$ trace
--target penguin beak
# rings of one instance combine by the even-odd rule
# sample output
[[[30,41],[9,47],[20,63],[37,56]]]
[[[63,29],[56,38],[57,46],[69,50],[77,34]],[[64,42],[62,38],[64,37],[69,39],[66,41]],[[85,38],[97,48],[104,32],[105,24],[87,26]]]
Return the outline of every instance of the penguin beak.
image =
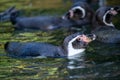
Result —
[[[114,10],[118,12],[119,14],[120,12],[120,6],[116,6],[115,8],[114,6]]]
[[[115,10],[111,10],[110,13],[110,14],[114,15],[114,16],[118,14],[119,13]]]
[[[96,35],[94,34],[89,34],[86,36],[92,40],[95,40],[96,39]]]

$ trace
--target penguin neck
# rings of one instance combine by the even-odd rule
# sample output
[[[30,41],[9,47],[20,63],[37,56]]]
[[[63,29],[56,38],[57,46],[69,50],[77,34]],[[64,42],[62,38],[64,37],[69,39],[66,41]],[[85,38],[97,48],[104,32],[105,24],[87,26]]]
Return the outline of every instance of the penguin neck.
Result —
[[[75,49],[72,44],[72,41],[73,43],[76,39],[75,38],[73,39],[69,42],[67,47],[68,57],[71,56],[73,56],[80,53],[84,52],[86,50],[83,48],[79,49]]]

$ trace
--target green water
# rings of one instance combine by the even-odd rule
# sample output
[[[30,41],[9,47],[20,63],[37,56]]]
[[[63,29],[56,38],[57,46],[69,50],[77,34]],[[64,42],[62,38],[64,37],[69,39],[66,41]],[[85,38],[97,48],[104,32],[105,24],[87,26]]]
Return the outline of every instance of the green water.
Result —
[[[62,45],[62,42],[65,37],[72,33],[62,29],[61,30],[57,30],[52,32],[32,31],[28,32],[22,32],[14,31],[14,29],[10,22],[4,23],[0,23],[0,80],[119,80],[120,78],[120,45],[118,44],[106,44],[94,41],[88,46],[86,52],[85,50],[85,55],[82,59],[78,57],[79,58],[74,59],[60,58],[43,58],[21,59],[17,59],[9,57],[6,56],[6,52],[4,50],[4,44],[8,41],[14,41],[27,42],[31,41],[40,42],[47,42],[56,45]],[[71,4],[68,2],[65,4],[60,0],[52,0],[54,1],[46,0],[0,0],[0,12],[4,11],[6,9],[11,6],[16,5],[17,10],[18,9],[22,9],[23,13],[20,14],[23,15],[30,16],[43,15],[60,15],[64,14],[66,10],[68,10]],[[119,24],[119,20],[115,20],[115,22],[118,28],[120,27]],[[109,4],[113,4],[111,2],[115,0],[111,0],[110,2],[109,0]],[[69,4],[70,5],[65,5],[67,4]],[[56,5],[53,4],[55,3]]]

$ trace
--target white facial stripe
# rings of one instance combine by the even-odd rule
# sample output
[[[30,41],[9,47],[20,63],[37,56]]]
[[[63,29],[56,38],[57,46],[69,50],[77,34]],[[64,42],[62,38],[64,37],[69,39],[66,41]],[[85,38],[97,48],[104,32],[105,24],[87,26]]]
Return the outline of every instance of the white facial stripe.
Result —
[[[70,41],[69,40],[67,51],[68,49],[68,56],[72,56],[82,52],[86,49],[74,49],[72,43],[73,42],[78,38],[80,37],[80,35],[74,38]]]
[[[105,21],[107,14],[111,11],[107,11],[103,17],[103,21],[105,25],[110,26],[114,26],[112,22],[108,23],[106,21],[106,19]]]
[[[77,7],[74,7],[70,10],[73,10],[77,9],[81,10],[83,15],[82,14],[82,18],[84,18],[86,14],[85,13],[85,9],[80,6],[75,6]]]

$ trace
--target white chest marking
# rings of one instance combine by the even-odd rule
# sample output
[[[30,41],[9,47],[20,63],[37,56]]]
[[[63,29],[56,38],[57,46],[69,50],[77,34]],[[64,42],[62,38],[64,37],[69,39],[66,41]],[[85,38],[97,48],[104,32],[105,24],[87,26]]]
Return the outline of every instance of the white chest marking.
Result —
[[[72,45],[72,42],[76,40],[79,36],[78,36],[74,38],[68,43],[68,56],[72,56],[83,52],[85,49],[74,49]]]

